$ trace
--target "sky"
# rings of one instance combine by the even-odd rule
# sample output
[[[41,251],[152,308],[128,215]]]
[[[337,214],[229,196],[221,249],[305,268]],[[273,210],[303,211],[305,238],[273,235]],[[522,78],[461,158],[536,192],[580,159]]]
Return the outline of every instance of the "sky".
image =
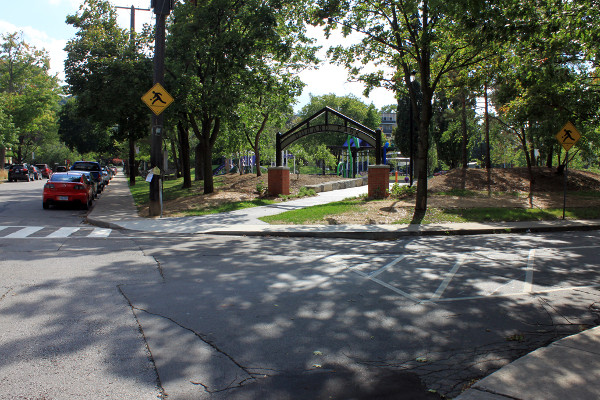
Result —
[[[48,52],[51,62],[51,73],[58,75],[59,79],[64,79],[63,67],[66,56],[64,48],[69,40],[75,37],[76,30],[72,26],[65,24],[66,16],[77,12],[83,0],[4,0],[3,12],[0,16],[0,34],[23,32],[25,41],[39,49],[44,49]],[[347,73],[344,68],[325,61],[317,69],[300,72],[300,77],[306,85],[294,108],[296,112],[309,102],[310,94],[317,96],[332,93],[341,96],[352,94],[368,104],[372,103],[379,109],[386,105],[395,103],[393,93],[384,89],[375,89],[367,99],[362,95],[364,87],[361,83],[347,81]],[[323,47],[320,58],[325,59],[325,51],[329,46],[338,44],[344,40],[339,34],[327,41],[318,29],[311,29],[311,33]],[[117,6],[149,9],[150,0],[111,0],[112,5]],[[136,31],[140,31],[144,22],[154,24],[153,13],[148,11],[136,11],[135,15],[136,25]],[[130,24],[130,9],[118,9],[118,22],[121,27],[129,29]]]

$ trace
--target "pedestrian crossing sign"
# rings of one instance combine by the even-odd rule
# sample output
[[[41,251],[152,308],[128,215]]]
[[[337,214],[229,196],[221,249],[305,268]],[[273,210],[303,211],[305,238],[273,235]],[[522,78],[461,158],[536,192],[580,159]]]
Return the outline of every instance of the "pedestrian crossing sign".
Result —
[[[152,110],[155,115],[160,115],[174,100],[172,96],[164,89],[160,83],[156,83],[148,92],[141,97],[142,101]]]
[[[555,136],[564,149],[567,151],[581,138],[581,134],[577,130],[571,122],[567,122],[567,123]]]

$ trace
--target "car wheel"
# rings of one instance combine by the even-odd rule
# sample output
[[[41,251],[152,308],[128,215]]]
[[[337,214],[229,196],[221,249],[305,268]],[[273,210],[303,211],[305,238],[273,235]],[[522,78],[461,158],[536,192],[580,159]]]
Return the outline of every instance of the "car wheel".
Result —
[[[49,205],[48,202],[43,202],[43,209],[49,209]]]

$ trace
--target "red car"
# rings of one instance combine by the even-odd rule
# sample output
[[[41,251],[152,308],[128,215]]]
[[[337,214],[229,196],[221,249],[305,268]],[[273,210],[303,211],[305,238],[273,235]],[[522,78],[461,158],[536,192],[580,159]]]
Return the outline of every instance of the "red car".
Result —
[[[90,210],[93,200],[92,184],[84,174],[73,172],[66,172],[64,173],[54,173],[44,186],[43,195],[43,208],[48,209],[50,205],[73,203],[78,203],[85,209]]]
[[[52,174],[52,170],[50,168],[47,164],[36,164],[36,166],[40,171],[41,173],[43,178],[50,178]]]

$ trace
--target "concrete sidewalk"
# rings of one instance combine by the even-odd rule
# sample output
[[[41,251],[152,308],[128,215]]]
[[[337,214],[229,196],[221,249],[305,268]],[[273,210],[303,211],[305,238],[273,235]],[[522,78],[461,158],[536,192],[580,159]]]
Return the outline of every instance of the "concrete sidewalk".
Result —
[[[454,235],[583,230],[600,230],[600,220],[586,221],[561,221],[490,223],[458,223],[415,225],[269,225],[257,219],[262,216],[271,215],[286,211],[340,200],[366,193],[367,186],[322,193],[314,197],[226,213],[196,217],[172,218],[143,218],[139,217],[127,184],[127,178],[121,174],[113,179],[87,217],[87,222],[98,226],[148,232],[201,234],[254,235],[297,237],[351,238],[380,240],[419,235]],[[477,400],[533,399],[556,400],[569,398],[586,400],[600,398],[600,326],[578,334],[573,335],[536,350],[500,369],[477,383],[457,397],[456,400]]]

